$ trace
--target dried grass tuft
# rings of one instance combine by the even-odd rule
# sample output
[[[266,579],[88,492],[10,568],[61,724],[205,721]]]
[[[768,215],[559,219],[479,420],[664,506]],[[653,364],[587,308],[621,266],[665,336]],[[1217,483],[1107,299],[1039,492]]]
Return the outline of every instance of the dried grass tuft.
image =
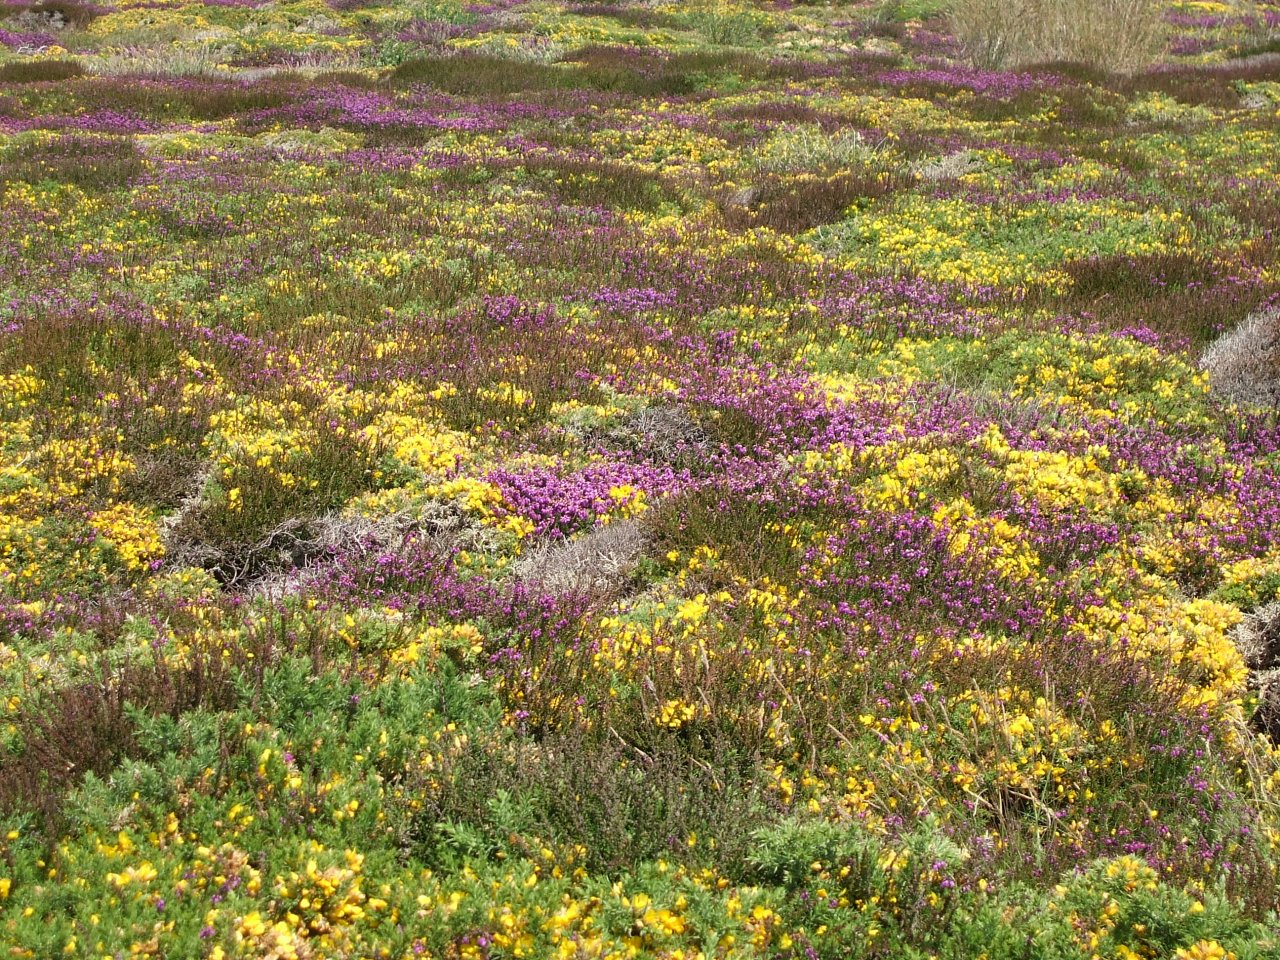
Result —
[[[975,66],[986,69],[999,69],[1035,63],[1066,61],[1081,63],[1120,73],[1132,72],[1153,62],[1165,47],[1166,31],[1163,15],[1165,4],[1155,0],[956,0],[951,13],[953,28]]]
[[[516,577],[550,592],[560,594],[582,594],[615,590],[630,577],[644,551],[646,539],[639,524],[631,519],[611,523],[594,529],[583,536],[566,542],[545,542],[524,555],[514,566]]]
[[[1249,686],[1258,691],[1258,705],[1249,723],[1254,730],[1267,736],[1274,742],[1280,743],[1280,602],[1273,602],[1245,616],[1234,632],[1234,640],[1250,673]]]
[[[1222,336],[1207,349],[1201,359],[1201,365],[1208,372],[1212,388],[1227,400],[1240,404],[1273,408],[1280,407],[1280,310],[1273,309],[1253,314],[1234,330]]]

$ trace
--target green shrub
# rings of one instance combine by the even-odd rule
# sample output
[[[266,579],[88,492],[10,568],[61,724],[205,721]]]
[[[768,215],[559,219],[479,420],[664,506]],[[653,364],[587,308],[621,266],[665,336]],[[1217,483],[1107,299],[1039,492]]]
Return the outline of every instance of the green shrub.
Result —
[[[759,11],[720,0],[694,4],[683,16],[683,22],[699,33],[711,44],[740,46],[753,44],[770,31],[770,21],[767,15]]]

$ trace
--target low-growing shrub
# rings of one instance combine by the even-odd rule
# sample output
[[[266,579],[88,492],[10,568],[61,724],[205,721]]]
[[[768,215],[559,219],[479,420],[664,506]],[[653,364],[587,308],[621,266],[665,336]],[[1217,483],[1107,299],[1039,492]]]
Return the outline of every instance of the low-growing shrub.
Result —
[[[1167,95],[1186,105],[1205,105],[1221,108],[1234,108],[1241,104],[1243,94],[1250,85],[1272,83],[1280,79],[1280,57],[1264,57],[1251,60],[1215,64],[1209,67],[1182,67],[1172,68],[1161,65],[1126,78],[1114,86],[1128,97],[1147,93]],[[1264,95],[1262,103],[1268,102]]]
[[[44,710],[27,710],[15,719],[20,748],[0,761],[0,811],[7,813],[23,809],[38,809],[50,836],[68,794],[88,772],[103,775],[136,751],[135,729],[137,712],[177,717],[187,711],[201,708],[225,709],[234,703],[236,696],[233,662],[215,652],[198,655],[187,665],[173,668],[162,661],[123,667],[58,691],[55,703]]]
[[[142,172],[143,164],[140,152],[132,139],[100,136],[67,136],[49,143],[23,144],[0,155],[0,178],[29,183],[47,181],[70,184],[87,189],[108,189],[125,185]]]
[[[354,85],[347,77],[327,77],[308,82],[289,75],[251,83],[212,81],[198,84],[158,75],[136,62],[118,71],[128,75],[96,77],[77,86],[77,95],[88,108],[92,108],[204,121],[214,121],[280,109],[296,99],[314,95],[316,86],[323,83]],[[166,62],[165,69],[171,74],[170,65]]]
[[[881,0],[873,7],[871,21],[872,25],[900,25],[913,21],[923,20],[940,15],[946,10],[948,0]]]
[[[572,204],[652,210],[662,203],[664,191],[662,179],[658,175],[631,165],[621,163],[569,157],[551,157],[527,164],[530,170],[551,180],[553,192],[564,201]]]
[[[737,860],[751,847],[750,828],[762,822],[764,813],[757,786],[750,782],[725,742],[714,764],[675,738],[663,753],[643,751],[605,732],[608,739],[569,731],[550,735],[540,743],[474,743],[445,769],[436,793],[426,803],[413,832],[417,851],[428,861],[447,862],[453,852],[476,854],[468,846],[504,843],[511,836],[532,836],[562,844],[583,846],[592,869],[616,871],[643,860],[691,854],[686,838],[700,834],[724,862]]]
[[[840,220],[848,209],[858,203],[889,195],[910,185],[912,179],[900,173],[859,170],[837,172],[829,176],[811,174],[789,178],[771,178],[760,186],[737,192],[722,205],[726,222],[735,229],[765,226],[783,233],[799,233]]]
[[[1117,255],[1094,257],[1065,264],[1063,271],[1072,281],[1069,293],[1065,298],[1042,290],[1031,290],[1025,302],[1028,306],[1045,308],[1052,302],[1092,315],[1114,330],[1144,324],[1175,341],[1189,341],[1196,346],[1206,345],[1241,324],[1245,318],[1270,304],[1275,293],[1270,284],[1238,275],[1204,257],[1181,252],[1137,256]]]
[[[548,64],[518,61],[487,54],[465,54],[457,56],[414,59],[401,64],[393,73],[393,80],[399,83],[425,84],[456,95],[510,96],[518,93],[565,89],[572,87],[571,74],[563,68]]]
[[[544,542],[524,555],[515,566],[515,571],[521,579],[544,590],[559,593],[583,593],[616,590],[632,575],[642,555],[645,544],[644,534],[638,523],[631,519],[608,524],[588,532],[582,537],[563,543]]]
[[[86,72],[77,61],[59,60],[43,60],[41,61],[24,61],[8,63],[0,67],[0,83],[12,83],[17,84],[61,81],[81,76]]]
[[[584,17],[599,17],[612,19],[625,26],[646,29],[671,29],[677,27],[680,21],[677,16],[640,6],[628,6],[621,3],[592,2],[573,5],[567,8],[567,12]]]
[[[629,47],[589,45],[565,57],[560,63],[522,61],[482,52],[409,60],[397,67],[391,77],[395,84],[425,84],[455,95],[502,97],[567,90],[594,90],[638,97],[678,96],[694,93],[722,82],[737,84],[768,79],[784,79],[803,75],[803,64],[769,60],[745,51],[694,50],[667,55]]]
[[[31,13],[46,18],[54,25],[81,29],[105,12],[104,9],[91,3],[77,2],[77,0],[46,0],[31,8]]]
[[[689,4],[689,9],[681,17],[682,22],[695,30],[711,43],[721,45],[750,45],[771,29],[768,17],[760,11],[720,0]]]

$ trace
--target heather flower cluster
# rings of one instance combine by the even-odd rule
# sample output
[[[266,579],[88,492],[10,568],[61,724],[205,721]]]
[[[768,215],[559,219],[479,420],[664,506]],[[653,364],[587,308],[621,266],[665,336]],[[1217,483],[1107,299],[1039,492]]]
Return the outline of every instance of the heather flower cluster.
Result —
[[[943,960],[1255,960],[1280,956],[1280,199],[1280,5],[1170,0],[1162,63],[1133,75],[1068,62],[991,72],[968,63],[940,0],[613,2],[13,1],[0,18],[0,956],[217,960],[924,958]]]

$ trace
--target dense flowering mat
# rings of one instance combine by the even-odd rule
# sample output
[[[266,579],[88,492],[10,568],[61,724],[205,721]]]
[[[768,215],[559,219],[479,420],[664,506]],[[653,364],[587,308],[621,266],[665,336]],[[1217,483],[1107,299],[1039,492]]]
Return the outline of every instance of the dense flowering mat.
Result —
[[[1160,66],[1126,77],[1068,64],[995,73],[972,68],[931,1],[819,6],[518,2],[5,0],[0,19],[0,956],[120,958],[888,957],[1239,960],[1276,956],[1280,856],[1280,636],[1280,438],[1268,314],[1280,292],[1280,5],[1171,2],[1169,51]],[[1253,316],[1254,339],[1205,348]]]

